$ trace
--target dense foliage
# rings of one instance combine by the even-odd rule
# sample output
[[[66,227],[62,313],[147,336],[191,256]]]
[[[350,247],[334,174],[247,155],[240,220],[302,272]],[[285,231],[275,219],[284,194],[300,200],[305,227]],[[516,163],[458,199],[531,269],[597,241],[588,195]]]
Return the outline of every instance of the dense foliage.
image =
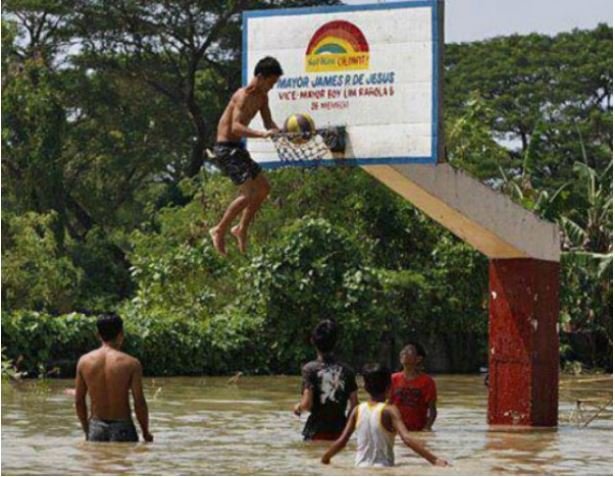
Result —
[[[249,254],[241,257],[232,244],[230,257],[222,260],[211,248],[207,232],[235,192],[230,183],[203,164],[203,151],[213,143],[216,121],[230,93],[239,86],[240,16],[241,9],[305,5],[308,1],[145,2],[75,2],[64,0],[9,1],[3,3],[2,54],[2,329],[4,354],[32,373],[58,366],[70,368],[77,356],[95,344],[90,311],[116,309],[127,319],[127,349],[142,359],[149,374],[225,373],[240,370],[256,372],[298,372],[300,363],[312,355],[308,339],[310,328],[322,317],[336,317],[343,331],[339,353],[357,365],[368,359],[393,360],[401,343],[412,337],[425,342],[443,370],[473,371],[486,362],[486,259],[422,215],[416,209],[358,169],[281,170],[269,174],[274,189],[252,229]],[[592,366],[610,366],[612,350],[612,28],[602,25],[590,31],[506,37],[445,47],[445,113],[448,161],[466,170],[544,218],[561,223],[564,254],[562,265],[562,357]]]

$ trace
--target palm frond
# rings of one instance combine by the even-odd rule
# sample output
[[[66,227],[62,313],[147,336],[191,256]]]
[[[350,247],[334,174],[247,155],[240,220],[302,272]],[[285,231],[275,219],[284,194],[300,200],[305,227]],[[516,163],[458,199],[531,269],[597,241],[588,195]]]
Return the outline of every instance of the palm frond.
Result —
[[[586,231],[579,225],[572,220],[566,217],[562,216],[560,219],[560,224],[567,238],[568,238],[572,245],[579,246],[583,243],[587,235]]]

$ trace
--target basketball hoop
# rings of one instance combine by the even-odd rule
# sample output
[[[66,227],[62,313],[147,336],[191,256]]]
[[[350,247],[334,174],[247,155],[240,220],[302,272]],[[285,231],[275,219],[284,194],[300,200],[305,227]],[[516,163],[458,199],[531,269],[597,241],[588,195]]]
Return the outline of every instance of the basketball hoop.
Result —
[[[336,154],[344,153],[345,149],[345,128],[341,126],[318,129],[313,135],[307,137],[301,133],[291,133],[281,132],[271,137],[280,161],[288,163],[305,162],[316,162],[330,155],[332,158]]]

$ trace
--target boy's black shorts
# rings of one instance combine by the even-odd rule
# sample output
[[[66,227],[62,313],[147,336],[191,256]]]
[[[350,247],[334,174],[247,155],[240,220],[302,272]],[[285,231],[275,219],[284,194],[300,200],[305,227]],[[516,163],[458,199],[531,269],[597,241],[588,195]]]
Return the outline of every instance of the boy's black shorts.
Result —
[[[87,438],[88,441],[109,442],[138,442],[138,436],[132,420],[104,420],[93,418],[89,422],[89,426]]]
[[[220,169],[222,173],[230,178],[235,185],[241,185],[249,179],[255,179],[262,169],[250,156],[242,143],[236,142],[219,142],[214,145],[213,151],[215,157],[211,160],[215,166]]]

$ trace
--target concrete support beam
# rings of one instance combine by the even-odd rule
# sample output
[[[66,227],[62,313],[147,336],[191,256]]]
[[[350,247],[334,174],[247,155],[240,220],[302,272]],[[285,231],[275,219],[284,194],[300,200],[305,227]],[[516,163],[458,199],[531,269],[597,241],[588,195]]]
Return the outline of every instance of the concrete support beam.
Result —
[[[559,263],[530,259],[491,259],[489,269],[490,291],[489,316],[489,393],[488,420],[489,424],[556,426],[558,413],[559,347],[558,325],[559,303]]]
[[[489,377],[488,423],[495,424],[545,426],[556,426],[558,410],[559,342],[557,327],[559,311],[559,266],[560,252],[558,225],[541,220],[506,197],[447,164],[435,165],[399,165],[365,166],[364,170],[396,192],[460,238],[490,258]]]
[[[533,214],[513,202],[507,197],[495,191],[464,173],[447,164],[429,165],[410,165],[363,166],[364,170],[389,187],[460,238],[490,258],[532,258],[558,262],[560,257],[559,234],[557,225],[539,219]]]

